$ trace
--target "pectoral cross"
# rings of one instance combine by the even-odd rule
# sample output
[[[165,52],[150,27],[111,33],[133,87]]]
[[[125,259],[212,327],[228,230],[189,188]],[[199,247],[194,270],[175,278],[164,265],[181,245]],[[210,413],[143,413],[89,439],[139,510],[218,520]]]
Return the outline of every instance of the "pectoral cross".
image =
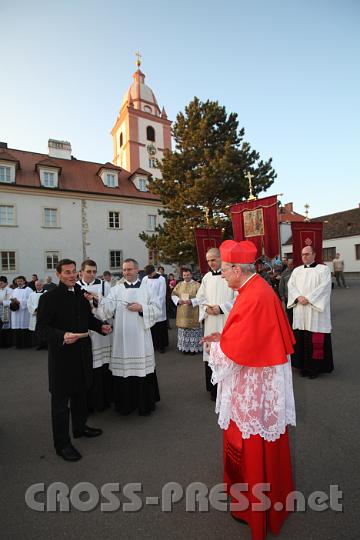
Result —
[[[253,176],[249,170],[248,172],[245,176],[246,179],[247,177],[249,184],[249,196],[247,200],[249,201],[256,200],[256,196],[253,195],[252,188],[252,178],[254,178],[254,174]]]
[[[136,63],[137,67],[140,68],[141,63],[141,59],[142,57],[139,51],[138,50],[135,54],[137,58]]]

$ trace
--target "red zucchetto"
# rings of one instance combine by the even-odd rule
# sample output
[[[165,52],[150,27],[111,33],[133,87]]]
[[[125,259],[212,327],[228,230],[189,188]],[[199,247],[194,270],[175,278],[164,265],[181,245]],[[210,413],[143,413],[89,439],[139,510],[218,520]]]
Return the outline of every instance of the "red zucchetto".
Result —
[[[233,240],[225,240],[220,246],[221,260],[226,263],[237,264],[253,264],[257,257],[257,249],[254,243],[250,241],[243,241],[237,242]]]

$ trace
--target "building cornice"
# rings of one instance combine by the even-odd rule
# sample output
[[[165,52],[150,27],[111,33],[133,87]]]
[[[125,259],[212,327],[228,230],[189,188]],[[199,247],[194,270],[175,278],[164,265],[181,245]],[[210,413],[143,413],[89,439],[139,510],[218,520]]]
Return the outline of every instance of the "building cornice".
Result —
[[[50,189],[16,186],[8,187],[5,185],[0,185],[0,193],[34,196],[35,195],[55,198],[74,199],[86,199],[90,201],[104,202],[108,201],[113,202],[147,206],[148,205],[158,207],[162,206],[159,200],[130,197],[116,195],[112,196],[108,194],[103,194],[88,192],[70,191],[66,191],[55,189]]]

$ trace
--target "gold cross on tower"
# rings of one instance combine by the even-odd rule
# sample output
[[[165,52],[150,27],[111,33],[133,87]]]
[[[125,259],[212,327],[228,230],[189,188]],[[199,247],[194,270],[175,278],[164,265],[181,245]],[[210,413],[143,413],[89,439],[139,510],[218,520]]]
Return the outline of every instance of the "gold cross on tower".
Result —
[[[141,64],[141,59],[142,57],[139,51],[138,50],[135,54],[137,58],[136,61],[136,65],[139,69]]]
[[[254,175],[251,174],[249,170],[248,172],[245,176],[246,179],[247,177],[249,184],[249,196],[247,200],[249,201],[256,200],[256,196],[253,195],[252,188],[252,178],[254,178]]]

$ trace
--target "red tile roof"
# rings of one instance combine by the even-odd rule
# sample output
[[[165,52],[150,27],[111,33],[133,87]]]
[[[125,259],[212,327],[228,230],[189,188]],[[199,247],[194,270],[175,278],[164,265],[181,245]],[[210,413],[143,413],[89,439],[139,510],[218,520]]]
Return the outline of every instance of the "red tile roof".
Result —
[[[292,210],[292,203],[289,203],[284,206],[281,206],[279,210],[279,222],[297,222],[304,221],[305,217],[302,215],[297,213]]]
[[[40,188],[47,191],[51,190],[72,191],[95,194],[144,199],[160,202],[159,196],[138,190],[131,179],[134,175],[108,162],[104,164],[78,160],[76,158],[68,159],[55,158],[44,154],[14,149],[9,149],[9,151],[1,151],[0,147],[0,160],[14,161],[18,161],[20,165],[20,169],[16,173],[16,177],[15,186],[34,188]],[[57,167],[61,169],[59,176],[59,181],[58,188],[46,188],[40,185],[39,172],[36,170],[38,165]],[[118,172],[119,182],[118,187],[110,188],[104,185],[101,179],[98,175],[99,169],[110,169]],[[145,170],[144,174],[150,175]]]

